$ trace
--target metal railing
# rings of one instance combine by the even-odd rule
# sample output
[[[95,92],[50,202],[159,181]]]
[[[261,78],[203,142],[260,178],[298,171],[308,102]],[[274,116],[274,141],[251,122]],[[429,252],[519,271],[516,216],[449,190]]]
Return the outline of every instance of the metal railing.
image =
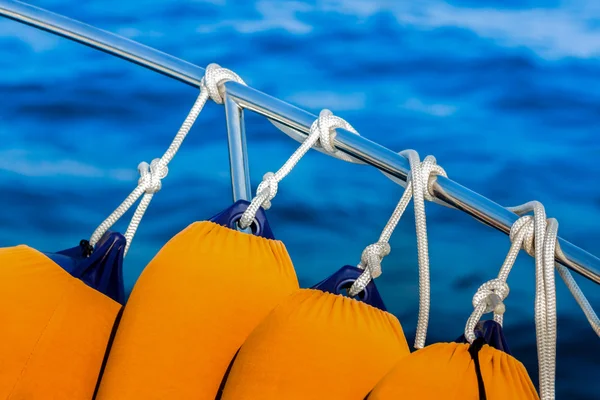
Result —
[[[18,1],[0,0],[0,15],[67,38],[138,64],[198,88],[205,69],[136,42],[68,18]],[[300,142],[308,135],[312,122],[316,119],[315,115],[252,88],[233,82],[228,82],[224,84],[226,92],[225,104],[233,194],[234,200],[251,198],[243,114],[244,110],[250,110],[266,117],[285,133]],[[439,176],[433,186],[434,195],[440,201],[450,206],[463,211],[480,221],[507,234],[518,216],[500,205],[445,177]],[[336,148],[360,161],[375,167],[387,174],[405,182],[410,169],[406,159],[393,151],[367,139],[338,128],[335,140]],[[563,239],[558,238],[564,257],[557,253],[556,261],[592,281],[600,284],[600,259]]]

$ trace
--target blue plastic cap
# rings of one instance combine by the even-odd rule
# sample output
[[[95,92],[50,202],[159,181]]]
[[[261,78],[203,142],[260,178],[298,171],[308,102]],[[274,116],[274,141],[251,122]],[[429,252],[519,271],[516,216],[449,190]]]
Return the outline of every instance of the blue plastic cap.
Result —
[[[243,200],[239,200],[231,206],[213,217],[208,221],[236,230],[240,230],[238,223],[244,213],[250,204],[250,202]],[[266,214],[262,206],[257,212],[253,223],[250,227],[252,234],[269,239],[274,239],[273,233],[267,220]]]
[[[78,246],[53,253],[43,253],[74,277],[80,279],[86,284],[123,305],[125,301],[123,278],[123,260],[126,241],[125,237],[119,233],[107,231],[98,242],[90,255],[84,241]]]
[[[346,265],[340,269],[328,278],[313,286],[312,289],[317,289],[325,292],[347,296],[347,291],[364,271],[354,266]],[[371,280],[365,289],[355,297],[358,300],[384,311],[388,311],[387,310],[373,280]]]
[[[478,338],[483,338],[486,344],[510,355],[511,353],[504,335],[502,326],[493,320],[488,320],[486,321],[481,321],[476,325],[475,332],[475,336]],[[460,343],[468,343],[463,333],[455,342]]]

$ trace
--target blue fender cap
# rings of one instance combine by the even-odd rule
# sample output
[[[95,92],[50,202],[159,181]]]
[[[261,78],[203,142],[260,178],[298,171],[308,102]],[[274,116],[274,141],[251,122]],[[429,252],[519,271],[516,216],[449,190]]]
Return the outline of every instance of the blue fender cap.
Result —
[[[347,296],[347,291],[364,271],[354,266],[346,265],[324,280],[312,287],[312,289],[317,289],[325,292]],[[371,280],[365,289],[355,297],[358,300],[384,311],[388,311],[387,310],[381,297],[373,280]]]
[[[98,242],[91,252],[87,241],[82,240],[79,246],[52,253],[48,252],[43,253],[55,262],[74,277],[80,279],[86,284],[123,305],[125,301],[123,278],[123,260],[126,241],[125,237],[117,232],[107,231]]]
[[[250,204],[250,202],[243,200],[239,200],[223,211],[212,217],[209,221],[235,230],[239,230],[238,223],[242,215],[246,210]],[[254,235],[269,239],[274,239],[274,236],[267,219],[264,209],[260,207],[257,212],[253,224],[249,227]]]
[[[478,338],[483,338],[486,344],[510,355],[511,353],[504,335],[502,326],[494,320],[488,320],[484,321],[480,321],[475,328],[475,336]],[[458,343],[468,343],[463,333],[459,338],[454,341]]]

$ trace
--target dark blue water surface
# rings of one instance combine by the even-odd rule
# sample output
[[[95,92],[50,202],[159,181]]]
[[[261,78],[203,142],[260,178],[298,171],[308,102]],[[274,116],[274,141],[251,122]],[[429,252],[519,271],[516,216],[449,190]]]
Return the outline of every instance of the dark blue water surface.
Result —
[[[146,1],[104,1],[42,0],[35,4],[128,37],[203,66],[214,61],[239,73],[249,85],[315,113],[326,107],[348,120],[363,135],[396,151],[408,148],[435,155],[453,179],[506,206],[537,199],[560,221],[561,236],[600,256],[600,163],[600,4],[592,0],[567,3],[557,1],[400,1],[322,0],[298,2],[276,0]],[[134,65],[12,21],[0,20],[0,246],[26,244],[48,251],[71,247],[90,234],[137,184],[137,164],[161,156],[198,94],[195,89]],[[312,151],[283,183],[268,213],[275,235],[286,243],[303,286],[313,285],[344,264],[357,264],[363,247],[375,241],[403,190],[373,168],[341,162]],[[207,218],[231,203],[224,109],[210,102],[182,147],[140,227],[126,261],[126,284],[129,291],[143,267],[169,238],[192,221]],[[471,298],[480,284],[496,275],[510,243],[506,236],[457,211],[429,203],[428,214],[432,277],[432,305],[428,342],[456,339],[472,309]],[[600,391],[600,343],[562,282],[558,282],[558,399],[595,399]],[[413,213],[408,210],[392,239],[392,254],[383,261],[384,274],[376,281],[388,306],[402,321],[410,342],[414,336],[418,298],[417,269]],[[507,341],[537,382],[537,360],[533,320],[534,274],[532,259],[521,256],[510,278],[505,321]],[[247,128],[253,188],[265,172],[276,170],[298,145],[261,118],[248,114]],[[600,306],[600,290],[591,283],[578,278],[593,305]]]

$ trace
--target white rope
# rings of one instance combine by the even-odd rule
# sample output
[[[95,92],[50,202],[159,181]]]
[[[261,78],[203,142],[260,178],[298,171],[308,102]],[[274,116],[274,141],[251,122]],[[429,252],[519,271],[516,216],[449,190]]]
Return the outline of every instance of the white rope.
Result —
[[[555,254],[561,250],[557,248],[558,222],[555,218],[546,219],[545,209],[541,203],[535,201],[509,209],[521,216],[511,228],[510,237],[512,244],[508,254],[497,278],[490,281],[480,287],[473,299],[474,310],[465,326],[465,336],[470,343],[475,339],[474,328],[484,313],[494,311],[494,319],[502,325],[502,315],[505,310],[502,302],[508,294],[508,287],[506,281],[521,247],[529,254],[535,257],[536,272],[535,317],[537,350],[538,354],[540,396],[540,400],[553,400],[555,396],[556,348],[557,325],[556,306],[556,291],[554,267],[557,267],[561,276],[583,310],[594,331],[600,336],[600,321],[566,267],[555,263]],[[533,216],[523,214],[533,211]]]
[[[525,235],[529,234],[533,234],[533,225],[529,223],[531,216],[525,216],[518,219],[511,228],[510,234],[511,246],[499,273],[497,278],[490,280],[479,287],[472,301],[474,309],[466,324],[465,331],[465,336],[471,344],[475,339],[475,327],[483,315],[490,312],[494,311],[494,320],[502,326],[505,307],[502,301],[509,295],[509,288],[506,282],[509,274],[523,245]]]
[[[556,264],[556,267],[561,277],[569,290],[577,302],[580,306],[596,335],[600,337],[600,320],[587,299],[575,281],[569,270],[564,266],[560,264]],[[561,252],[561,251],[557,242],[557,252]]]
[[[152,200],[153,195],[161,189],[161,180],[168,175],[168,164],[174,157],[209,98],[219,104],[223,104],[223,83],[227,81],[234,81],[245,84],[237,74],[216,64],[210,64],[206,69],[205,74],[200,85],[200,93],[168,149],[161,158],[154,159],[150,164],[143,162],[138,165],[139,176],[138,185],[107,219],[101,223],[91,236],[90,245],[94,246],[109,228],[117,222],[143,194],[142,198],[125,233],[126,242],[125,253],[126,255],[143,216]]]
[[[291,138],[298,142],[302,142],[306,139],[306,135],[300,131],[285,125],[270,118],[266,118],[270,122],[281,131]],[[333,156],[346,161],[358,164],[365,164],[365,162],[354,157],[348,155],[344,153],[339,153],[337,156],[333,155],[317,143],[313,149],[327,155]]]
[[[533,222],[529,221],[529,226],[533,225],[533,238],[532,230],[528,229],[523,242],[523,246],[526,252],[535,256],[536,274],[536,290],[534,307],[538,356],[540,396],[541,400],[555,399],[556,336],[557,325],[556,308],[556,292],[554,266],[555,247],[558,227],[558,223],[554,218],[547,221],[544,207],[538,202],[531,202],[511,209],[516,213],[521,214],[533,210]]]
[[[419,314],[414,348],[420,348],[425,346],[430,305],[430,279],[428,246],[425,210],[425,200],[433,201],[434,197],[431,193],[431,187],[434,181],[431,177],[439,175],[446,177],[446,173],[442,167],[436,164],[436,159],[432,156],[428,156],[421,163],[418,153],[413,150],[406,150],[399,153],[409,159],[411,171],[404,192],[391,217],[382,232],[379,241],[366,247],[361,256],[361,261],[357,267],[364,270],[360,277],[355,281],[347,293],[352,297],[363,291],[371,280],[381,275],[381,261],[390,251],[389,240],[392,234],[412,197],[414,197],[414,206],[419,268]]]
[[[252,223],[260,206],[266,210],[271,207],[271,201],[277,193],[278,189],[278,183],[286,176],[287,176],[305,154],[314,146],[319,145],[325,149],[328,153],[343,160],[351,160],[348,156],[336,149],[334,145],[335,129],[341,128],[358,135],[358,132],[347,122],[343,119],[332,114],[330,110],[325,109],[320,112],[319,117],[315,120],[311,126],[309,135],[300,146],[276,173],[270,172],[264,175],[263,180],[258,187],[255,196],[241,218],[239,224],[242,229],[248,228]]]

